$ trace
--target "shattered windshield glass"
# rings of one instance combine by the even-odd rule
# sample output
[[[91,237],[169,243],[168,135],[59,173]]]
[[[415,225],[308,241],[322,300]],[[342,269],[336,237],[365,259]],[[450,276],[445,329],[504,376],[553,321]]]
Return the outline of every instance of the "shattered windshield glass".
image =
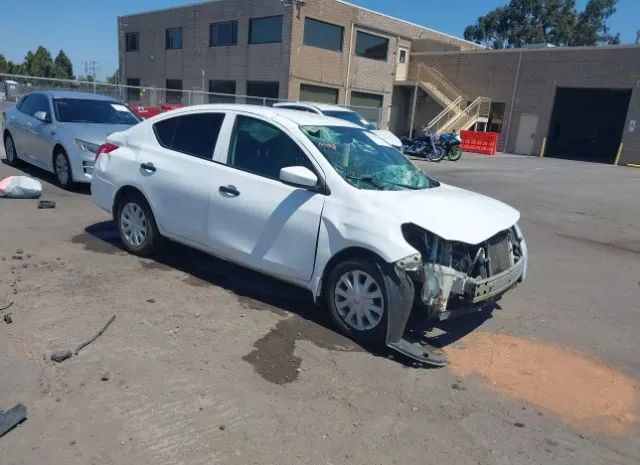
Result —
[[[374,134],[362,129],[357,128],[333,126],[304,126],[300,129],[314,144],[342,177],[350,184],[359,189],[376,190],[420,190],[439,186],[438,182],[430,178],[395,149]]]

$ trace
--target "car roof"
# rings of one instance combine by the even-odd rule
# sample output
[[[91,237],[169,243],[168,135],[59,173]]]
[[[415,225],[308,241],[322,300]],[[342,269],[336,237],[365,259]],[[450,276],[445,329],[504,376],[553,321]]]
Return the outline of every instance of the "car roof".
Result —
[[[353,110],[343,106],[332,104],[321,103],[313,102],[284,102],[277,105],[286,105],[297,106],[307,108],[312,108],[321,111],[346,111],[353,112]]]
[[[296,126],[332,126],[351,127],[361,129],[361,127],[347,121],[318,114],[289,109],[273,107],[267,107],[255,105],[237,104],[207,104],[203,105],[190,106],[171,111],[171,115],[194,113],[213,110],[222,111],[237,111],[249,113],[273,119],[283,119]]]
[[[116,99],[104,95],[85,92],[74,91],[52,90],[43,90],[41,91],[35,91],[32,93],[41,93],[55,99],[60,98],[76,99],[91,100],[112,101],[116,101]]]

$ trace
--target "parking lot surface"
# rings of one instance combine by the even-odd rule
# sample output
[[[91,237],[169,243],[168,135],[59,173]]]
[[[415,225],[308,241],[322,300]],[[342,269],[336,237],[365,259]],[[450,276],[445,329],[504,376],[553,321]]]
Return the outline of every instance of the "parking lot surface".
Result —
[[[521,225],[530,247],[530,279],[503,299],[497,309],[437,325],[429,335],[444,348],[451,362],[447,368],[427,370],[390,353],[373,353],[336,334],[324,313],[303,291],[172,243],[155,259],[136,258],[122,251],[112,219],[92,204],[87,187],[69,193],[51,185],[51,177],[36,169],[22,169],[44,182],[43,198],[58,203],[54,210],[38,210],[36,200],[0,200],[0,308],[11,301],[12,325],[0,321],[0,410],[21,402],[28,407],[28,420],[0,439],[1,465],[148,464],[403,464],[411,463],[468,464],[637,464],[640,456],[639,402],[640,346],[638,319],[640,308],[640,170],[515,156],[486,157],[466,154],[460,162],[417,163],[440,180],[498,198],[522,211]],[[113,314],[117,319],[98,340],[59,365],[48,359],[53,351],[72,348],[97,332]],[[0,163],[0,178],[23,172]]]

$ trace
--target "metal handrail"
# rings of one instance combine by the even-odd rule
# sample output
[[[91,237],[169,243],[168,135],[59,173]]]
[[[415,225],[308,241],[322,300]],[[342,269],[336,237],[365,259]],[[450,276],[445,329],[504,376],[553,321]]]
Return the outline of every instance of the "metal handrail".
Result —
[[[492,99],[487,97],[478,97],[466,108],[462,110],[455,116],[449,120],[442,126],[438,127],[438,131],[442,129],[453,130],[462,130],[467,128],[471,124],[481,117],[487,117],[489,116]]]
[[[456,99],[447,106],[437,115],[428,123],[427,128],[429,130],[435,126],[442,120],[451,112],[459,113],[462,109],[461,105],[463,100],[462,96],[458,96]]]

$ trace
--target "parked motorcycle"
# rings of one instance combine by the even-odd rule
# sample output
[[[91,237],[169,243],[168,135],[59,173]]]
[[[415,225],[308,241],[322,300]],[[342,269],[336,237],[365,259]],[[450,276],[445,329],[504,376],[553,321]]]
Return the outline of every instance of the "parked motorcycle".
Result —
[[[431,161],[438,162],[444,158],[445,154],[445,148],[437,144],[438,139],[435,134],[425,131],[423,135],[419,136],[412,140],[407,138],[402,138],[403,146],[402,150],[404,154],[413,156],[426,158]]]
[[[438,144],[443,148],[445,152],[447,157],[452,161],[458,161],[462,155],[462,151],[460,146],[462,142],[460,135],[454,131],[455,132],[449,133],[441,133],[438,139]]]

